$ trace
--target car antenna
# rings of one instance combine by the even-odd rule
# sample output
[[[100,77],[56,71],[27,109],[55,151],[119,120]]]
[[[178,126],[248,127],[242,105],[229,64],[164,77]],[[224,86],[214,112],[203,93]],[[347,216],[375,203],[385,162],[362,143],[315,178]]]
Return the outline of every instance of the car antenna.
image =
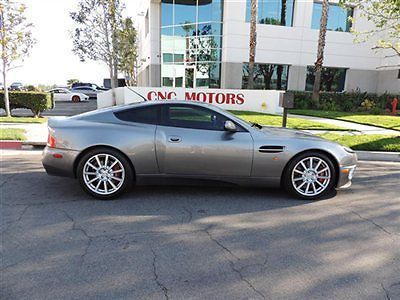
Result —
[[[147,102],[148,100],[143,96],[137,92],[135,91],[131,88],[127,86],[128,89],[134,93],[139,96],[145,101]]]

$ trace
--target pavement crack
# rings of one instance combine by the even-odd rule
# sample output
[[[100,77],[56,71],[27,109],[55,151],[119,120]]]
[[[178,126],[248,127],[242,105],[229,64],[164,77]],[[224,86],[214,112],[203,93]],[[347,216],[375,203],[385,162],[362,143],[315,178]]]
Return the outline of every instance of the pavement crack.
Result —
[[[389,235],[393,235],[393,233],[389,231],[382,226],[376,223],[374,220],[364,217],[358,213],[352,210],[348,209],[346,209],[350,212],[355,215],[360,219],[368,222],[374,225],[375,227]]]
[[[385,287],[382,282],[381,285],[381,286],[385,294],[387,300],[391,300],[389,292]]]
[[[237,273],[241,281],[245,282],[253,291],[264,299],[266,299],[265,295],[255,287],[254,286],[251,282],[244,277],[242,273],[243,268],[239,269],[236,268],[233,261],[229,261],[231,268],[235,273]]]
[[[238,261],[240,261],[240,258],[233,253],[230,249],[225,246],[216,239],[214,238],[210,232],[210,229],[213,227],[211,226],[208,227],[203,230],[206,233],[210,239],[211,240],[215,243],[221,248],[227,252],[234,258]]]
[[[151,248],[152,255],[153,253],[153,258],[152,262],[154,279],[156,283],[163,292],[164,294],[165,299],[169,300],[168,291],[168,290],[163,283],[159,280],[159,276],[158,274],[156,265],[157,261],[157,256],[154,250],[152,249]]]
[[[228,257],[229,264],[232,270],[233,271],[239,276],[240,280],[246,284],[250,289],[264,299],[268,298],[260,291],[247,279],[245,277],[242,273],[243,270],[247,267],[251,266],[255,266],[257,264],[248,265],[238,268],[235,266],[235,262],[239,262],[240,258],[234,254],[231,250],[216,239],[214,238],[210,232],[212,225],[202,230],[208,235],[208,236],[210,240],[214,242],[216,244],[222,249],[229,254],[229,256],[234,259],[230,259]],[[267,262],[267,259],[265,259],[263,265],[264,268]]]
[[[74,231],[78,231],[82,233],[85,237],[87,240],[86,246],[84,251],[82,255],[80,256],[81,260],[81,263],[79,264],[83,265],[84,261],[89,249],[94,237],[89,235],[86,231],[86,230],[76,224],[76,222],[72,216],[64,210],[61,210],[64,214],[72,223],[72,228],[70,228]]]
[[[191,210],[190,210],[184,206],[182,207],[185,212],[186,212],[188,216],[188,220],[185,222],[190,223],[192,220],[193,216]],[[183,224],[183,219],[182,222]]]
[[[26,206],[22,211],[18,217],[18,218],[12,221],[7,222],[8,226],[1,232],[1,236],[2,235],[10,229],[13,224],[17,223],[22,220],[23,217],[27,211],[30,206],[31,205],[26,205]]]
[[[1,188],[5,185],[16,176],[20,174],[19,173],[15,173],[10,175],[9,174],[8,178],[7,178],[0,184],[0,188]]]

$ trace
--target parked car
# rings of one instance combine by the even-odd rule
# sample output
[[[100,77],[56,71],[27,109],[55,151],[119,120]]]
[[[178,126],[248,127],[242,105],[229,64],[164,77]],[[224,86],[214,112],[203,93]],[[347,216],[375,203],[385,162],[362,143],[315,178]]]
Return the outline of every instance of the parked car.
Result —
[[[24,85],[20,82],[14,82],[10,85],[9,90],[14,91],[20,91],[24,90]]]
[[[48,91],[48,92],[53,94],[54,100],[55,101],[67,101],[78,102],[87,101],[89,100],[89,96],[85,94],[73,91],[68,90],[70,89],[64,88],[55,88]]]
[[[73,88],[71,91],[79,93],[82,93],[88,96],[89,96],[89,98],[97,99],[97,94],[103,91],[100,91],[95,88],[88,86],[80,86]]]
[[[87,86],[94,88],[99,91],[104,91],[108,90],[107,88],[98,86],[97,84],[91,83],[75,82],[77,83],[73,83],[71,87],[74,88],[78,87]]]
[[[189,180],[208,181],[218,181],[233,184],[269,187],[282,185],[292,194],[300,198],[311,200],[322,197],[336,187],[350,187],[357,160],[356,154],[351,149],[316,136],[298,131],[281,128],[267,127],[249,123],[217,107],[201,103],[184,101],[165,102],[159,101],[144,102],[102,109],[66,118],[51,118],[48,123],[49,131],[48,143],[44,151],[42,163],[48,174],[62,176],[75,177],[87,193],[100,199],[114,199],[135,183],[139,185],[148,183]]]

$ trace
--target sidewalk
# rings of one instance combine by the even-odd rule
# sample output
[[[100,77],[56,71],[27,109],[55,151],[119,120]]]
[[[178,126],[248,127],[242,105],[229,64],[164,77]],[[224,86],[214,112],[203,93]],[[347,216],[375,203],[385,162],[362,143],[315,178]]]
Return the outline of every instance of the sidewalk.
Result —
[[[26,138],[26,142],[35,143],[46,143],[48,134],[47,123],[0,123],[0,128],[18,128],[23,129],[26,131],[25,135],[27,139]]]
[[[387,129],[373,126],[360,124],[346,121],[316,117],[311,116],[297,115],[289,114],[288,117],[292,117],[299,118],[307,120],[320,122],[323,123],[342,127],[348,129],[356,131],[358,131],[362,134],[371,134],[394,135],[400,135],[400,131]]]

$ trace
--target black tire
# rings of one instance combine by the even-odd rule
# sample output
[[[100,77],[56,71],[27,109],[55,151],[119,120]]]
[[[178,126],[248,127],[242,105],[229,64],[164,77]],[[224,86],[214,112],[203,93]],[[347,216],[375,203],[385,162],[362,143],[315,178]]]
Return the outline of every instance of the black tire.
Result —
[[[77,166],[77,178],[81,186],[85,192],[94,197],[100,200],[111,200],[115,199],[125,192],[129,190],[132,186],[134,182],[134,172],[128,159],[118,151],[109,148],[103,147],[99,147],[88,152],[82,156]],[[97,193],[89,188],[86,183],[84,177],[84,169],[86,162],[96,155],[109,155],[114,157],[120,161],[123,167],[124,171],[124,178],[120,180],[123,181],[117,190],[111,193],[106,195]]]
[[[72,97],[72,102],[76,103],[81,102],[81,100],[79,96],[76,95]]]
[[[335,188],[337,171],[334,164],[331,159],[323,153],[315,151],[310,151],[301,154],[295,157],[289,164],[286,168],[282,178],[282,184],[286,191],[292,195],[298,198],[306,200],[315,200],[323,197],[330,193]],[[292,174],[294,174],[294,168],[303,160],[311,157],[315,157],[320,159],[324,161],[329,169],[330,175],[330,179],[327,183],[325,188],[316,195],[306,195],[301,193],[296,189],[295,184],[292,179]],[[301,185],[301,179],[300,182]]]

